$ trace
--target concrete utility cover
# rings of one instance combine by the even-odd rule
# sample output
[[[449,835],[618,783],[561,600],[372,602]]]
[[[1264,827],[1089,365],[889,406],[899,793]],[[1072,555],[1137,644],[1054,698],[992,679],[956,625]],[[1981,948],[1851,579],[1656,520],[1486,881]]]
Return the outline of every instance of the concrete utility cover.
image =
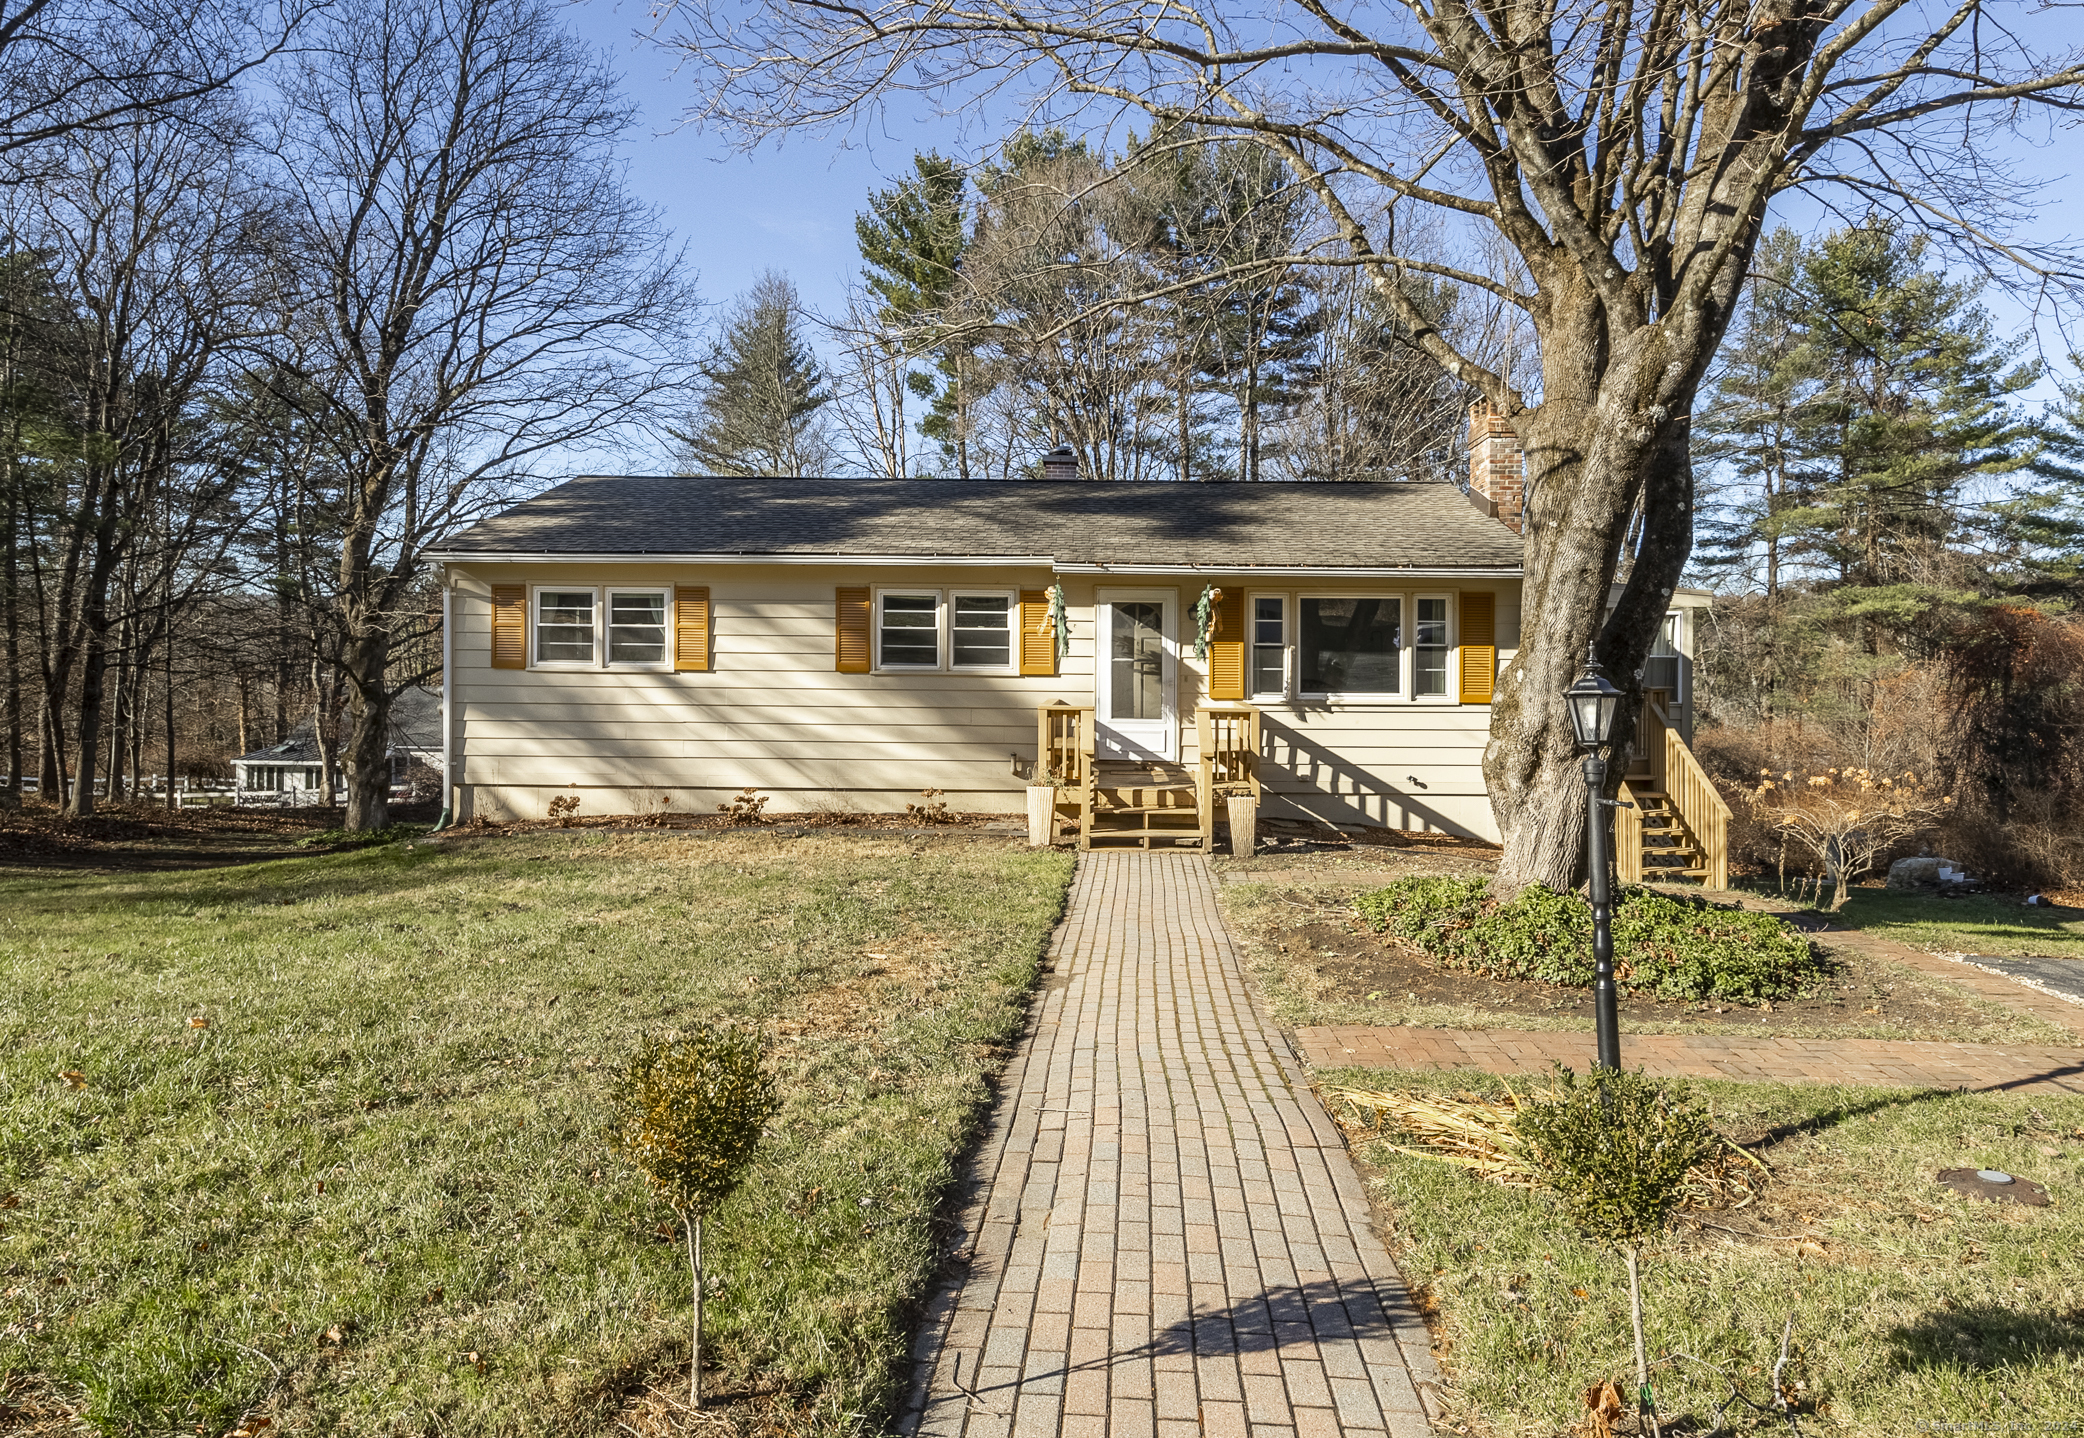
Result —
[[[2044,1188],[2033,1181],[1996,1170],[1965,1168],[1941,1170],[1937,1175],[1938,1183],[1966,1196],[1994,1201],[2009,1201],[2031,1206],[2048,1206],[2050,1201]]]

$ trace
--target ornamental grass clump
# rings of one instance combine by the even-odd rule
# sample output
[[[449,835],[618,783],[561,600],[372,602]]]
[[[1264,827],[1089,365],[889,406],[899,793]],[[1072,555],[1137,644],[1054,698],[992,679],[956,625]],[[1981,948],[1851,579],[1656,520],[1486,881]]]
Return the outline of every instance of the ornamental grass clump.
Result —
[[[752,1161],[766,1123],[779,1103],[774,1082],[763,1066],[759,1042],[746,1035],[724,1031],[697,1030],[676,1039],[647,1039],[620,1078],[615,1090],[616,1114],[611,1137],[614,1147],[642,1172],[683,1223],[692,1282],[691,1407],[701,1407],[700,1367],[704,1285],[701,1254],[703,1219],[739,1186]]]
[[[1707,1116],[1681,1080],[1662,1088],[1640,1072],[1598,1071],[1581,1083],[1570,1069],[1558,1065],[1548,1098],[1520,1106],[1512,1124],[1522,1152],[1539,1178],[1561,1197],[1575,1225],[1590,1238],[1620,1250],[1626,1258],[1640,1407],[1655,1432],[1657,1427],[1646,1357],[1638,1263],[1641,1245],[1663,1231],[1693,1169],[1713,1156],[1720,1141]]]
[[[1715,906],[1697,898],[1632,887],[1621,892],[1612,919],[1617,984],[1624,989],[1672,999],[1722,999],[1751,1005],[1789,998],[1815,986],[1827,969],[1810,941],[1771,915]],[[1355,906],[1365,924],[1415,947],[1445,967],[1502,979],[1590,988],[1594,978],[1590,908],[1581,896],[1530,884],[1508,903],[1488,898],[1488,880],[1413,877],[1361,896]]]

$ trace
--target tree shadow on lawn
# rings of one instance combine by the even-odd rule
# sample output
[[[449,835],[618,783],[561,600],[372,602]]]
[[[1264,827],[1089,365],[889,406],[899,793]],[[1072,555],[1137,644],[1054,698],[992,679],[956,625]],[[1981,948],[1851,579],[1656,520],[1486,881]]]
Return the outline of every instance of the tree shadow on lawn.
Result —
[[[2003,1366],[2084,1354],[2084,1306],[2059,1313],[2018,1310],[1987,1302],[1937,1307],[1888,1331],[1894,1363],[1901,1368],[1926,1372],[1965,1369],[1989,1370]]]
[[[1930,1088],[1913,1090],[1879,1089],[1872,1097],[1856,1103],[1842,1103],[1799,1120],[1785,1122],[1750,1131],[1730,1128],[1729,1136],[1757,1156],[1770,1157],[1771,1151],[1797,1139],[1824,1133],[1843,1124],[1902,1106],[1983,1094],[2000,1094],[2025,1084],[2051,1078],[2076,1078],[2084,1074],[2084,1066],[2059,1066],[2023,1079],[1973,1090]]]

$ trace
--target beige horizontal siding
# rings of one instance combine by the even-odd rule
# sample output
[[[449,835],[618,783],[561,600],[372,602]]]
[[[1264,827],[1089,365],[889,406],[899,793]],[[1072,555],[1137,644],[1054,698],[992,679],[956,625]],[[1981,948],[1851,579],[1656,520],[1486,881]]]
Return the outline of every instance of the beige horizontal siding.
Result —
[[[1205,688],[1205,664],[1193,657],[1192,607],[1203,580],[1144,583],[1133,576],[1067,577],[1071,646],[1054,678],[938,671],[849,675],[833,672],[834,587],[1035,589],[1053,582],[1046,571],[912,568],[892,570],[759,566],[515,565],[455,566],[451,676],[459,774],[479,813],[537,817],[553,796],[578,794],[584,814],[642,811],[670,797],[673,812],[706,812],[747,784],[770,795],[769,811],[900,810],[926,788],[942,789],[952,809],[1020,813],[1024,803],[1012,759],[1033,760],[1037,706],[1093,703],[1094,609],[1097,589],[1172,589],[1177,595],[1180,759],[1194,761],[1194,709]],[[1480,765],[1489,719],[1488,707],[1390,701],[1370,704],[1308,703],[1266,706],[1268,812],[1492,836]],[[714,670],[697,673],[621,670],[491,670],[489,585],[496,583],[585,586],[706,585],[711,592]],[[1518,638],[1517,585],[1500,585],[1499,639]],[[1417,593],[1415,585],[1355,586],[1345,592]],[[1253,580],[1232,578],[1214,583],[1256,591]],[[1263,588],[1307,592],[1311,587],[1286,581]]]

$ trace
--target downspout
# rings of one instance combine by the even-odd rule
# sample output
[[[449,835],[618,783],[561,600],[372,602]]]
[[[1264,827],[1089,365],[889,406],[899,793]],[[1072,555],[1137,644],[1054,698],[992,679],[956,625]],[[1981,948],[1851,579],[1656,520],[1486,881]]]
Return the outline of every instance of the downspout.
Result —
[[[454,824],[454,788],[452,770],[452,588],[444,565],[438,574],[442,590],[442,682],[440,712],[442,747],[441,767],[442,791],[442,807],[433,832],[441,832]]]

